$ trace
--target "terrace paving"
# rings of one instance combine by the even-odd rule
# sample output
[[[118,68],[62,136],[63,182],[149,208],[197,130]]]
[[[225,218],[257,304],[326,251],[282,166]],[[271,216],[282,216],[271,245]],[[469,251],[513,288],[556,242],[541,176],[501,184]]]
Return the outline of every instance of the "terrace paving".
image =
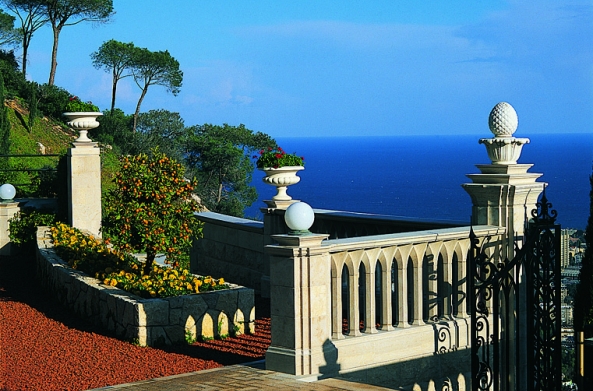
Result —
[[[295,376],[263,369],[264,361],[244,365],[236,365],[213,369],[142,381],[138,382],[98,388],[91,391],[105,391],[109,390],[128,391],[187,391],[191,390],[210,391],[244,390],[249,391],[297,390],[328,391],[332,390],[365,391],[373,391],[388,390],[388,388],[374,386],[333,378],[312,382],[299,381]]]

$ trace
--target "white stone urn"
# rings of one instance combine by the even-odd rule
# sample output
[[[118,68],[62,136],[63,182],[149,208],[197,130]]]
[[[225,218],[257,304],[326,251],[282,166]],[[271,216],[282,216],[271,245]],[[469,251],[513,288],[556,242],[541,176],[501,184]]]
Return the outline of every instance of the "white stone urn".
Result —
[[[67,112],[62,115],[67,118],[67,124],[73,129],[79,131],[79,136],[74,142],[92,142],[92,140],[87,136],[88,130],[96,128],[101,124],[97,121],[97,117],[104,115],[100,112]]]
[[[301,178],[296,175],[298,171],[304,170],[304,166],[284,166],[286,167],[272,168],[259,168],[265,173],[265,177],[261,179],[267,184],[277,187],[277,194],[271,199],[274,201],[289,201],[293,199],[287,193],[287,186],[295,184],[299,182]]]
[[[499,102],[492,110],[489,117],[489,128],[495,137],[488,139],[480,139],[479,143],[484,144],[492,164],[508,165],[512,164],[516,164],[521,154],[523,145],[531,141],[527,138],[515,138],[513,136],[518,126],[518,117],[516,112],[512,106],[506,102]]]

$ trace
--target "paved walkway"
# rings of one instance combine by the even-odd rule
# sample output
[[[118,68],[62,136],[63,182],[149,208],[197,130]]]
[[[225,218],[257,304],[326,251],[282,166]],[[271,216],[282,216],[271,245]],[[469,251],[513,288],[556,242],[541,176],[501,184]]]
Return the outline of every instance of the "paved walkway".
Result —
[[[263,362],[258,362],[251,365],[236,365],[160,378],[147,380],[134,383],[124,384],[99,388],[92,391],[105,391],[109,390],[126,391],[191,391],[197,390],[204,391],[226,391],[235,390],[258,391],[287,390],[301,390],[324,391],[336,390],[361,391],[372,391],[389,390],[384,388],[337,379],[326,379],[314,382],[305,382],[297,380],[293,376],[263,369]]]

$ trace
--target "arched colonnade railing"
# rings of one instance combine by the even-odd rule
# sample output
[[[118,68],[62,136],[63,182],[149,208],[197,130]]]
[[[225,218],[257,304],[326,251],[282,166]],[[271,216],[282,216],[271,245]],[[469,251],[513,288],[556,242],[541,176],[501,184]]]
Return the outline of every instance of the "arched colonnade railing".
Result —
[[[331,269],[332,339],[341,339],[417,326],[444,320],[468,317],[468,253],[470,248],[469,226],[436,230],[354,238],[329,240],[324,243],[330,247]],[[480,240],[489,235],[502,235],[504,228],[487,226],[473,228]]]

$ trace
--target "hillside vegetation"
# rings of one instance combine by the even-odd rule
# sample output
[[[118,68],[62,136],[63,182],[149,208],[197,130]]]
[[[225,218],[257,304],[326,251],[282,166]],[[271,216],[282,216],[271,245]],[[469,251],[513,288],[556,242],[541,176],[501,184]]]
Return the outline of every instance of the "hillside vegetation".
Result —
[[[5,105],[8,109],[8,114],[11,125],[10,140],[11,138],[10,154],[65,154],[70,142],[76,138],[76,134],[61,122],[58,122],[45,116],[35,122],[29,131],[27,127],[29,112],[17,99],[5,100]]]
[[[64,123],[49,117],[44,116],[35,120],[29,130],[29,111],[19,98],[5,100],[4,104],[7,110],[10,127],[10,155],[37,155],[41,157],[17,157],[3,158],[9,170],[46,169],[50,170],[40,172],[12,171],[0,171],[0,178],[3,183],[13,183],[17,188],[17,197],[56,196],[58,192],[57,187],[65,185],[57,172],[51,170],[57,170],[61,159],[78,135]],[[102,148],[102,164],[104,168],[102,175],[104,192],[112,187],[111,180],[117,164],[117,156],[108,148]],[[44,155],[60,155],[42,157]]]

